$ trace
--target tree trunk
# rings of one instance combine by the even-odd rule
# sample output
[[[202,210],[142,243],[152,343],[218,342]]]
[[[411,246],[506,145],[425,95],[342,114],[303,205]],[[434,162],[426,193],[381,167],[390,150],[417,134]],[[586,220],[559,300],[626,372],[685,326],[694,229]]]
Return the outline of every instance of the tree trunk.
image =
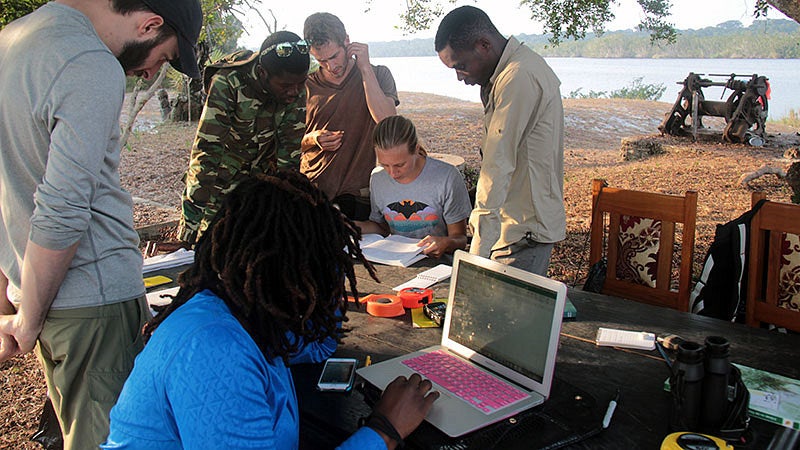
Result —
[[[198,90],[193,89],[194,85],[190,85],[191,95],[189,98],[185,93],[179,93],[169,100],[169,120],[173,122],[178,122],[195,121],[199,120],[205,101],[205,96],[202,89]]]
[[[793,162],[787,171],[786,177],[785,179],[787,183],[791,188],[793,192],[791,199],[793,203],[800,204],[800,162]]]
[[[161,117],[162,121],[168,120],[171,108],[169,102],[169,97],[167,91],[162,88],[157,91],[157,96],[159,103],[161,113]]]
[[[784,14],[788,17],[796,21],[796,22],[800,22],[800,3],[796,0],[767,0],[767,3]]]
[[[786,178],[786,172],[782,168],[769,166],[765,164],[765,165],[758,169],[752,172],[746,173],[741,176],[739,180],[739,184],[743,187],[748,187],[750,182],[762,176],[769,174],[773,174],[781,178]]]
[[[120,140],[121,144],[120,147],[125,147],[135,121],[136,117],[150,98],[152,98],[155,93],[160,87],[166,75],[169,66],[165,63],[160,70],[158,77],[152,84],[150,88],[145,92],[141,99],[138,98],[139,88],[138,84],[131,96],[129,104],[128,115],[127,121],[122,128],[122,135]]]

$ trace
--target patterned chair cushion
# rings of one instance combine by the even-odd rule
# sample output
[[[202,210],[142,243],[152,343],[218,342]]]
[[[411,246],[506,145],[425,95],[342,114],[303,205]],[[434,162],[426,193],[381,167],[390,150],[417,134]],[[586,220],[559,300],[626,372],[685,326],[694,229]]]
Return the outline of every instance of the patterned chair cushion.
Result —
[[[616,269],[617,279],[625,280],[655,288],[658,262],[657,258],[661,228],[661,220],[623,215],[620,217],[619,252]]]
[[[784,232],[783,236],[781,253],[782,253],[779,281],[778,306],[786,308],[795,311],[800,311],[800,236]]]

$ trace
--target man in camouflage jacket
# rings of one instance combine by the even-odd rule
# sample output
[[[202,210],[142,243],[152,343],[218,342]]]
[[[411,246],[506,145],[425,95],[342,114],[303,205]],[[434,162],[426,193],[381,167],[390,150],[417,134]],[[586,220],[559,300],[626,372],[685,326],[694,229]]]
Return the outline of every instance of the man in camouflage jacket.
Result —
[[[305,83],[309,65],[308,47],[295,33],[280,31],[269,36],[263,43],[259,52],[241,51],[234,53],[207,67],[204,72],[204,84],[208,94],[192,149],[188,170],[185,176],[186,187],[182,196],[182,212],[177,239],[189,245],[194,245],[213,219],[225,195],[236,187],[243,179],[259,173],[268,173],[276,168],[299,169],[300,145],[305,129]]]

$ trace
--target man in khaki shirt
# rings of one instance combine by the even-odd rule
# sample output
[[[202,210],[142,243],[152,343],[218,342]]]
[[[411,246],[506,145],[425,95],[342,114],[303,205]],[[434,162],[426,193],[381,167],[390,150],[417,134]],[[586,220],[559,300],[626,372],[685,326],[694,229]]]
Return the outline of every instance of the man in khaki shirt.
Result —
[[[505,39],[482,10],[468,5],[453,10],[444,17],[437,31],[435,47],[442,62],[456,71],[459,80],[471,85],[481,85],[481,99],[485,107],[484,134],[481,147],[483,159],[477,187],[475,206],[469,221],[473,234],[470,252],[545,276],[554,244],[566,237],[566,222],[563,200],[563,109],[560,92],[560,81],[542,57],[512,37]]]

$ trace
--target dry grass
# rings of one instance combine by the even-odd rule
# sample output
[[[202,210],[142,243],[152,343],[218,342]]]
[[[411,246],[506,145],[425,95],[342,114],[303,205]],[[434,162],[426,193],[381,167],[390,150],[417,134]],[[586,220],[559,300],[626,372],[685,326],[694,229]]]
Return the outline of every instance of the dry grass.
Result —
[[[769,124],[770,139],[764,148],[718,144],[720,126],[712,120],[705,122],[717,129],[697,144],[688,139],[659,138],[666,148],[667,154],[635,162],[621,162],[618,153],[621,138],[636,135],[651,135],[657,133],[657,127],[670,104],[643,101],[595,99],[575,100],[566,99],[565,202],[568,220],[566,241],[557,244],[549,275],[570,285],[582,285],[587,269],[591,187],[592,178],[605,178],[612,186],[642,190],[678,194],[690,189],[699,192],[694,273],[698,274],[716,225],[732,219],[748,209],[751,190],[766,190],[769,199],[788,201],[791,193],[782,181],[771,175],[754,181],[749,189],[738,185],[739,177],[766,164],[786,168],[790,162],[782,158],[785,148],[800,144],[797,130],[784,124]],[[194,126],[162,125],[150,131],[137,131],[131,138],[129,148],[124,150],[121,167],[123,184],[137,199],[135,214],[136,225],[141,226],[177,219],[182,174],[186,168]],[[399,113],[407,116],[415,122],[422,138],[431,152],[455,154],[463,157],[469,166],[477,167],[480,161],[479,147],[482,130],[482,110],[481,105],[428,94],[402,93]],[[0,449],[33,449],[38,447],[26,441],[35,429],[45,394],[43,378],[34,357],[29,355],[0,364],[0,383],[3,387],[0,399]],[[158,114],[149,104],[144,114],[151,119]]]

